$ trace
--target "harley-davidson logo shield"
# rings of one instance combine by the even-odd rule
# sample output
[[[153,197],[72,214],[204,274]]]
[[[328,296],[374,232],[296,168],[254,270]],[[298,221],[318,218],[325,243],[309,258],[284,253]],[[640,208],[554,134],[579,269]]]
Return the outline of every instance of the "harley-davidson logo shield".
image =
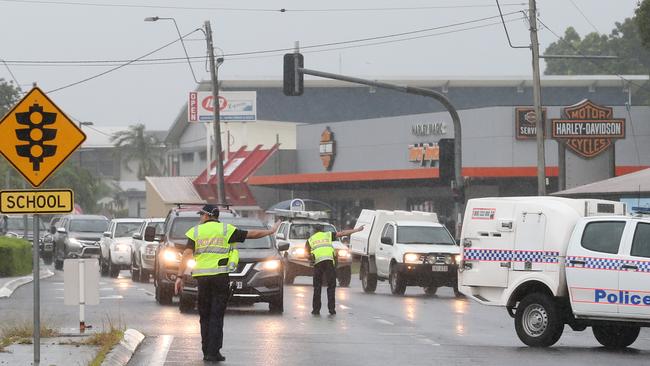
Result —
[[[588,100],[584,100],[577,104],[564,109],[564,119],[553,119],[551,131],[553,138],[563,141],[567,147],[576,153],[586,158],[591,158],[601,153],[609,148],[612,144],[612,139],[625,138],[625,119],[617,119],[613,118],[613,108],[609,107],[599,106]]]

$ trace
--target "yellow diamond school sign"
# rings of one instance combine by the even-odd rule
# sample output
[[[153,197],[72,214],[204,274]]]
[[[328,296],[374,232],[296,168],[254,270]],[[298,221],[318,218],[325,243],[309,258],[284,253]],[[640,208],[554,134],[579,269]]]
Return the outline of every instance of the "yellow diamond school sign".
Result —
[[[79,147],[86,137],[84,133],[39,89],[35,87],[0,121],[0,134],[2,142],[0,146],[0,152],[34,187],[38,187]]]

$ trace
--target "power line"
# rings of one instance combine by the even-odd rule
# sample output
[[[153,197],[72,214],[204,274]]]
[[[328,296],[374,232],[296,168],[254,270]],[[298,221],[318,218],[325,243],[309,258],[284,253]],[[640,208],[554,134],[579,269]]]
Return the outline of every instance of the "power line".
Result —
[[[430,32],[443,29],[456,27],[490,20],[501,17],[499,14],[494,16],[486,17],[469,20],[445,25],[420,29],[416,30],[364,38],[302,46],[301,49],[310,49],[364,42],[399,37],[407,35]],[[119,64],[129,62],[133,63],[177,61],[187,59],[182,57],[174,57],[170,58],[160,58],[146,59],[140,58],[136,60],[38,60],[6,60],[9,65],[28,65],[32,64],[39,65],[61,65],[66,64],[70,65],[91,64],[98,64],[106,66],[106,64]],[[279,48],[273,49],[239,52],[235,53],[223,54],[225,58],[231,57],[293,51],[293,48]],[[199,60],[203,62],[207,56],[204,55],[200,56],[190,56],[189,59]],[[512,11],[503,15],[508,16],[520,13],[520,11]]]
[[[278,13],[309,13],[307,12],[320,13],[363,12],[376,11],[413,11],[432,10],[455,9],[480,8],[486,8],[493,7],[492,5],[480,4],[449,5],[431,6],[399,7],[338,8],[297,8],[293,9],[289,8],[248,8],[226,7],[200,7],[178,6],[125,4],[123,3],[91,3],[76,1],[55,1],[33,0],[0,0],[4,2],[26,4],[49,5],[81,6],[92,7],[125,8],[156,9],[179,10],[191,10],[204,11],[209,10],[239,12]],[[525,5],[525,3],[508,3],[503,6],[520,6]]]
[[[129,65],[152,54],[157,52],[177,42],[181,38],[179,38],[160,47],[137,58],[105,71],[100,73],[73,83],[68,84],[58,88],[50,90],[46,93],[52,93],[86,82],[95,79],[112,72]],[[185,35],[186,36],[198,31],[197,29]]]
[[[577,54],[583,57],[587,61],[591,63],[598,68],[605,70],[603,66],[596,62],[590,59],[585,55],[576,47],[572,43],[567,41],[556,33],[550,28],[537,16],[537,19],[544,28],[553,34],[560,41],[568,45]],[[639,84],[631,80],[629,80],[622,75],[617,73],[612,74],[631,85],[635,86],[646,91],[650,92],[650,88],[647,87],[641,84]]]
[[[595,33],[600,33],[598,29],[596,27],[591,21],[578,6],[575,2],[574,0],[570,0],[571,3],[587,22],[587,23],[591,25],[591,27],[597,32]]]

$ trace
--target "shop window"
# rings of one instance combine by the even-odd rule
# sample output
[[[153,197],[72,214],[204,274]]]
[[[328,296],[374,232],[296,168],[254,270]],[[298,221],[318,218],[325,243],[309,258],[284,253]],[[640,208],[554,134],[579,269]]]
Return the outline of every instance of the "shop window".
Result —
[[[435,212],[436,207],[433,199],[427,198],[407,198],[407,210],[410,211]]]
[[[191,152],[187,153],[183,153],[181,154],[181,158],[182,162],[186,163],[189,162],[193,162],[194,160],[194,152]]]

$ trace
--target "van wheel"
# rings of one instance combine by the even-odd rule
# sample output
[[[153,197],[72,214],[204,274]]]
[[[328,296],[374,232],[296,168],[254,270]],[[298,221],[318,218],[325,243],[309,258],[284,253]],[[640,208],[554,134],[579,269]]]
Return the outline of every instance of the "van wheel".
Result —
[[[120,267],[113,264],[112,261],[111,257],[109,255],[108,262],[108,270],[110,277],[115,278],[119,277]]]
[[[136,258],[132,257],[131,270],[130,269],[132,282],[139,282],[140,278],[140,270],[136,268],[135,263],[135,259]]]
[[[422,288],[427,296],[432,296],[436,294],[437,290],[437,286],[433,285]]]
[[[362,260],[361,264],[360,273],[360,277],[362,285],[364,292],[369,293],[374,293],[376,289],[377,285],[377,275],[369,273],[369,264],[367,260]]]
[[[160,284],[156,286],[155,297],[159,304],[163,305],[167,305],[172,304],[173,297],[171,289],[164,288],[167,287]]]
[[[338,282],[339,286],[342,287],[348,287],[350,286],[351,278],[351,267],[346,267],[340,268],[337,274]]]
[[[538,293],[532,293],[523,298],[518,305],[515,317],[515,328],[518,336],[523,343],[532,347],[548,347],[556,343],[562,335],[564,325],[562,321],[558,307],[555,303],[552,298],[544,294]]]
[[[182,313],[186,313],[191,311],[194,310],[195,302],[195,300],[193,296],[189,296],[185,295],[184,297],[181,293],[179,300],[179,311]],[[171,298],[169,302],[170,304],[171,302]]]
[[[638,336],[641,328],[637,326],[628,326],[612,325],[596,326],[595,324],[592,328],[593,333],[598,342],[606,348],[611,349],[618,349],[627,347],[634,343]]]
[[[453,291],[456,298],[463,298],[464,296],[459,290],[457,281],[453,286]]]
[[[279,314],[283,313],[284,308],[283,307],[283,290],[280,294],[275,297],[270,301],[269,302],[269,312]]]
[[[392,294],[397,295],[404,295],[406,288],[406,281],[403,275],[396,270],[396,266],[392,265],[390,269],[389,280],[391,290]]]

